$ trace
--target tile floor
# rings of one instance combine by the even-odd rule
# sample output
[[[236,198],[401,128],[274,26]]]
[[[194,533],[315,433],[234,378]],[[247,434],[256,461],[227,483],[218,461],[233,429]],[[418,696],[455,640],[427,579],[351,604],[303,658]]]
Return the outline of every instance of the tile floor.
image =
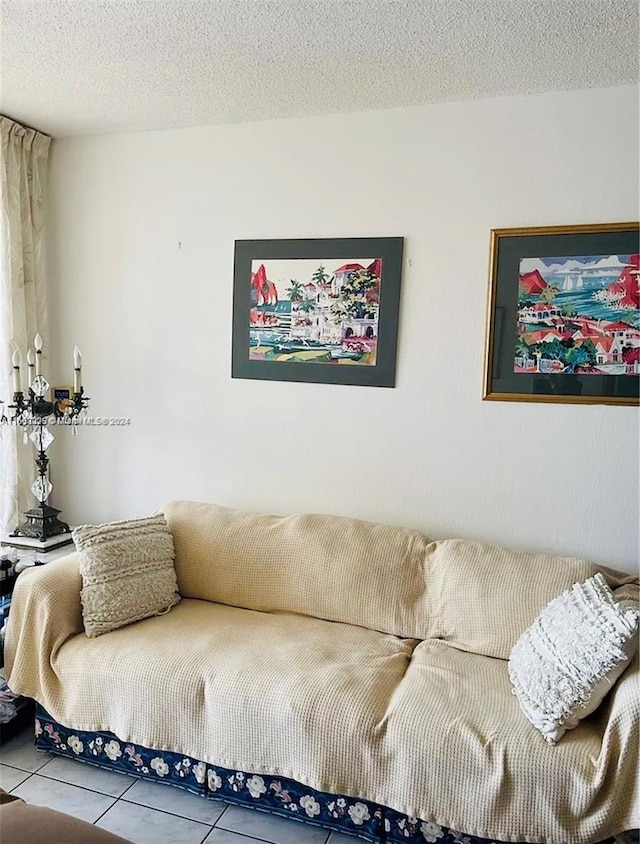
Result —
[[[355,844],[359,839],[258,812],[199,797],[174,787],[149,782],[36,751],[33,745],[33,729],[28,730],[0,747],[0,787],[32,803],[49,807],[78,817],[114,832],[136,844],[266,844]]]

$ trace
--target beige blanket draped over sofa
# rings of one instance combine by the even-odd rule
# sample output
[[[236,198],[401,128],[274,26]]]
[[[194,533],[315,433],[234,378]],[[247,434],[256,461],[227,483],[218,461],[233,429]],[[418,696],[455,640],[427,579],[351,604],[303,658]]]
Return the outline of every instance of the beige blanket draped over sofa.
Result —
[[[187,502],[174,502],[164,510],[175,540],[178,579],[183,601],[165,616],[148,619],[92,640],[83,634],[76,555],[21,576],[13,599],[7,648],[10,687],[39,701],[59,723],[79,730],[112,730],[121,740],[185,754],[227,768],[286,776],[319,790],[363,798],[469,834],[496,840],[587,844],[638,826],[640,799],[636,772],[639,735],[640,677],[637,658],[598,711],[553,747],[525,720],[510,689],[506,660],[516,639],[549,600],[575,582],[591,576],[597,568],[586,561],[529,554],[461,540],[432,542],[416,531],[327,516],[266,516]],[[601,568],[613,588],[638,582],[633,576]]]

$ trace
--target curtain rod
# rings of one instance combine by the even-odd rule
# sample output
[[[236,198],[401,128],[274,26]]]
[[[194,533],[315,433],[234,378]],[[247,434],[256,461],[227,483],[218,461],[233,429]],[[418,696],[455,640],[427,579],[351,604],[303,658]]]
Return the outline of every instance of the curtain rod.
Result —
[[[14,118],[7,114],[1,113],[0,115],[25,128],[29,130],[34,131],[48,138],[52,138],[52,136],[34,127],[27,124],[23,121],[18,120]]]

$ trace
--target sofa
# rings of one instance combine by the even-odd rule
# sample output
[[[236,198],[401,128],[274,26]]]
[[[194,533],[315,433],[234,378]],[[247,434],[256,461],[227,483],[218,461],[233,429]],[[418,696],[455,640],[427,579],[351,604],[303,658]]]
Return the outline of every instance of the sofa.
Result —
[[[507,661],[514,643],[550,600],[572,585],[601,571],[610,587],[638,593],[638,577],[577,559],[531,554],[467,540],[432,541],[419,531],[327,515],[271,516],[200,503],[175,501],[163,510],[173,538],[180,603],[168,612],[91,639],[84,634],[77,553],[21,575],[15,589],[7,635],[6,656],[9,687],[36,700],[36,744],[40,749],[346,833],[374,842],[530,842],[534,844],[587,844],[638,835],[640,796],[636,771],[639,738],[640,678],[637,655],[597,711],[551,746],[523,715],[508,678]]]

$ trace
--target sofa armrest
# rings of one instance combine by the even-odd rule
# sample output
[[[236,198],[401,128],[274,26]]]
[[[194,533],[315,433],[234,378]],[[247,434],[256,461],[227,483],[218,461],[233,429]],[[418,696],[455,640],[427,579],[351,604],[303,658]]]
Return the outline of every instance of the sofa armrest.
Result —
[[[7,683],[13,692],[37,699],[41,696],[37,692],[51,675],[51,667],[58,651],[67,640],[83,632],[81,598],[82,579],[78,568],[78,553],[74,553],[43,566],[25,569],[19,576],[14,589],[7,625],[4,653]]]
[[[636,653],[631,663],[615,684],[603,706],[602,718],[605,722],[599,758],[594,761],[597,779],[603,781],[609,777],[617,783],[619,795],[620,813],[630,817],[640,817],[640,780],[636,774],[638,767],[638,748],[640,744],[640,654]]]

